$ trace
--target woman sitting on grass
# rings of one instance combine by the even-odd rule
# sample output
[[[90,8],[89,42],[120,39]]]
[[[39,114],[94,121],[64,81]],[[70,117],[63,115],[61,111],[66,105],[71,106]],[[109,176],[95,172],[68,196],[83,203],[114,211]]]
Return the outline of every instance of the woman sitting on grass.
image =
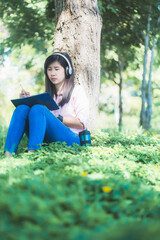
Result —
[[[5,156],[11,156],[16,154],[20,141],[25,131],[29,139],[28,147],[28,151],[34,151],[38,149],[44,143],[49,143],[58,141],[67,143],[67,145],[71,145],[74,143],[80,144],[79,136],[79,132],[87,128],[86,127],[88,116],[88,101],[86,97],[85,93],[82,87],[74,84],[74,71],[71,59],[67,53],[55,52],[47,58],[44,64],[45,80],[45,91],[50,92],[58,106],[59,106],[59,110],[50,111],[46,106],[37,104],[30,108],[29,106],[25,105],[20,105],[14,110],[9,127],[8,131],[5,145],[4,149],[5,153]],[[25,97],[30,96],[30,93],[22,90],[19,97]]]

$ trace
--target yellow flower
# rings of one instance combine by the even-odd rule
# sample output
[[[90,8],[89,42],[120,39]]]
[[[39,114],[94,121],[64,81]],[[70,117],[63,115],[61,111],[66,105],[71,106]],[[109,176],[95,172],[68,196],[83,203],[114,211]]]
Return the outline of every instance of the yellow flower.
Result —
[[[135,135],[135,133],[132,133],[132,135]]]
[[[159,166],[156,166],[156,168],[159,168]]]
[[[87,172],[83,172],[82,171],[81,176],[87,176],[89,174]]]
[[[153,137],[154,136],[157,134],[153,133]]]
[[[147,132],[144,132],[145,135],[147,135]]]
[[[107,186],[105,186],[102,188],[103,192],[111,193],[110,192],[112,191],[111,187]]]

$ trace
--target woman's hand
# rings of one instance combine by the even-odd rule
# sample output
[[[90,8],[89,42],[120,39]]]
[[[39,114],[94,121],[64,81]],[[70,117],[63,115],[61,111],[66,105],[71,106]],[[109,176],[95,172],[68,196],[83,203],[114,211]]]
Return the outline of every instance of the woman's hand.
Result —
[[[29,97],[30,95],[30,93],[24,90],[22,90],[19,96],[20,98]]]

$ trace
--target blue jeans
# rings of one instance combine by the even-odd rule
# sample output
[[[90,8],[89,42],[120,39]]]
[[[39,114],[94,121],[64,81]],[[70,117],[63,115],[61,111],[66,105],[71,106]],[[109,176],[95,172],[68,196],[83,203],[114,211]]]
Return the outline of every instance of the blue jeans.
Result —
[[[8,151],[11,153],[16,153],[21,139],[25,131],[29,139],[28,150],[31,149],[35,150],[39,148],[43,142],[49,143],[58,141],[67,143],[67,145],[73,145],[74,142],[80,145],[79,135],[73,132],[67,127],[48,110],[45,106],[36,104],[31,108],[25,105],[21,105],[16,108],[13,113],[9,127],[5,144],[4,151]]]

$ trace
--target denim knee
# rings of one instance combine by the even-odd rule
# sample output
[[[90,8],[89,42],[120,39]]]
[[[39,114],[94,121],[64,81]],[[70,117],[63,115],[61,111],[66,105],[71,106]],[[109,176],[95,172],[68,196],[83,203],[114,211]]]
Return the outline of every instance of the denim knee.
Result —
[[[32,106],[30,111],[32,112],[33,111],[44,111],[45,108],[46,110],[46,106],[39,104],[35,104],[37,105]]]
[[[14,114],[18,114],[18,116],[26,116],[24,117],[28,116],[29,110],[30,112],[30,107],[26,105],[19,105],[19,107],[18,105],[14,111]]]
[[[33,115],[31,114],[35,115],[33,114],[38,114],[39,112],[44,113],[44,112],[46,108],[44,105],[37,104],[33,106],[32,106],[30,110],[29,117]]]

